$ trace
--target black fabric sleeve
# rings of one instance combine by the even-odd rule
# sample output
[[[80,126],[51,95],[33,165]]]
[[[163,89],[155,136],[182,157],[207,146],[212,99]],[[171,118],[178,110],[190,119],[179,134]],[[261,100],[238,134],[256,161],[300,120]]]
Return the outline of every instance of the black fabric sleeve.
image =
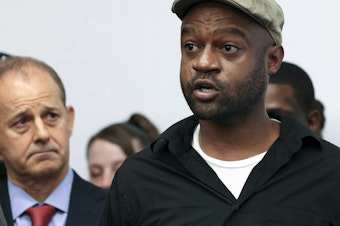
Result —
[[[134,218],[131,209],[128,202],[127,195],[122,184],[120,183],[119,176],[119,170],[115,176],[107,198],[106,202],[99,226],[134,226]]]

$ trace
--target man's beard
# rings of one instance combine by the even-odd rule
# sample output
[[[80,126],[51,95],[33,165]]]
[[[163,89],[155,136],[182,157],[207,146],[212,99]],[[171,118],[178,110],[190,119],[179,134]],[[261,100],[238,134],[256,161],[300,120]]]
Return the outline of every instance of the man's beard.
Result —
[[[237,117],[241,117],[246,114],[250,113],[260,99],[264,97],[264,93],[266,89],[267,80],[265,72],[265,68],[262,62],[264,62],[262,57],[258,62],[257,66],[249,72],[245,79],[240,81],[237,83],[232,85],[228,84],[224,81],[218,80],[215,75],[201,73],[197,73],[190,83],[186,84],[181,83],[182,92],[191,110],[199,119],[210,120],[223,121]],[[204,78],[212,80],[216,85],[220,91],[218,101],[210,102],[205,102],[197,101],[193,95],[194,90],[193,85],[194,80]]]

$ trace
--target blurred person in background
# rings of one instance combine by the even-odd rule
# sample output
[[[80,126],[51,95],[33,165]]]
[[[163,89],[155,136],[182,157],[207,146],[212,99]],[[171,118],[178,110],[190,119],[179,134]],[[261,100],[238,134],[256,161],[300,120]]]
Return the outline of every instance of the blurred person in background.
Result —
[[[267,112],[271,112],[276,111],[284,113],[295,118],[304,124],[320,136],[324,123],[324,114],[320,109],[316,108],[316,104],[314,88],[312,81],[308,74],[300,67],[292,63],[286,62],[282,62],[281,66],[277,73],[269,77],[269,83],[266,94],[265,105]]]
[[[131,115],[127,122],[134,125],[147,133],[152,140],[153,140],[159,136],[159,131],[157,128],[147,117],[140,113],[135,113]]]
[[[112,124],[102,129],[90,138],[87,147],[87,158],[90,177],[90,181],[94,184],[105,189],[109,189],[115,174],[117,170],[128,156],[138,152],[148,146],[158,134],[158,131],[151,121],[141,114],[138,113],[131,115],[127,122]]]
[[[320,100],[316,99],[315,98],[314,107],[314,108],[320,112],[320,124],[319,126],[314,132],[320,136],[321,137],[323,137],[323,131],[325,126],[326,120],[325,113],[325,109],[324,105]]]

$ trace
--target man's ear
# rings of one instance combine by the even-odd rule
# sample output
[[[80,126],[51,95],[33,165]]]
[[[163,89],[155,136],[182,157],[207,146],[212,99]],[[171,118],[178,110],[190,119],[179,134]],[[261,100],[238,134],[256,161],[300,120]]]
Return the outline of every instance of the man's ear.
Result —
[[[73,129],[75,116],[74,108],[72,106],[68,106],[67,108],[68,116],[68,129],[69,137],[71,137]]]
[[[317,109],[313,109],[315,110],[310,111],[307,116],[307,124],[310,129],[314,132],[320,136],[321,136],[321,114]]]
[[[267,60],[268,72],[270,76],[276,73],[279,69],[281,65],[284,55],[284,50],[282,46],[280,45],[273,45],[268,49],[267,56]]]

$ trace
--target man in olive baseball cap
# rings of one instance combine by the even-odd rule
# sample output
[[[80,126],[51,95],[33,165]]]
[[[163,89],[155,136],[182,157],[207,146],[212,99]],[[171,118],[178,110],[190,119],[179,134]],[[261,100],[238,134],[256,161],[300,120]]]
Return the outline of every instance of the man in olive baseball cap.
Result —
[[[250,17],[257,22],[268,31],[270,35],[273,39],[276,44],[282,44],[282,30],[284,22],[284,15],[282,10],[275,0],[216,0],[212,1],[223,3],[234,7],[246,14]],[[202,2],[207,0],[175,0],[172,6],[172,11],[177,14],[180,19],[183,19],[187,12],[191,7],[197,3]]]

